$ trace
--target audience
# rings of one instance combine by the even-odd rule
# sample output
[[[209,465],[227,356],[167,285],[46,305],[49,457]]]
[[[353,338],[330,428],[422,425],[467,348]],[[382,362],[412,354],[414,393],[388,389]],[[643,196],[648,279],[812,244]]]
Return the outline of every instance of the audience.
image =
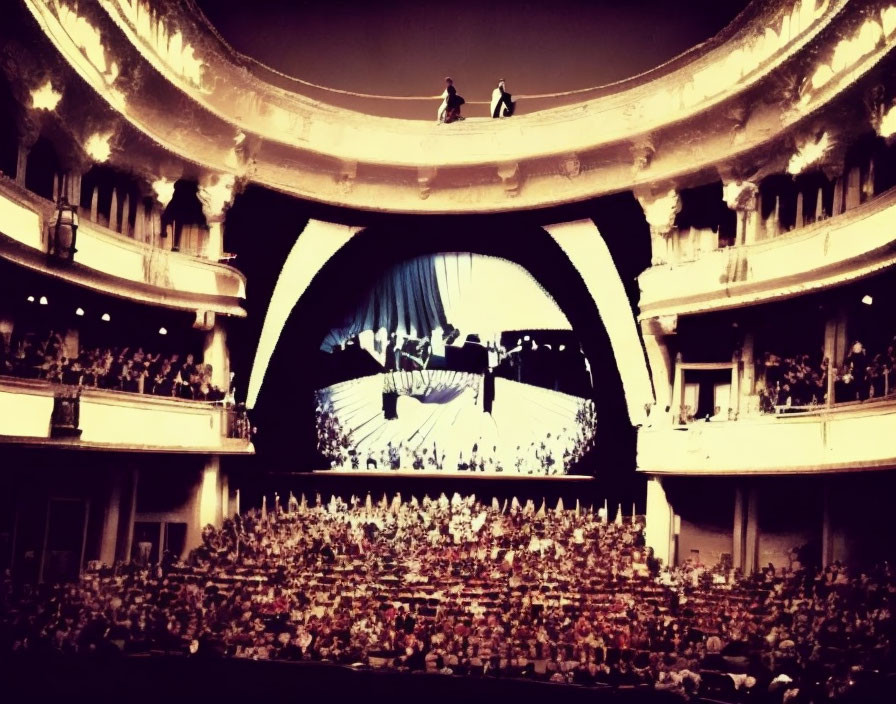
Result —
[[[46,335],[26,334],[12,351],[4,350],[0,357],[0,374],[36,379],[43,379],[56,383],[196,400],[222,401],[226,393],[211,383],[212,367],[197,361],[193,354],[180,355],[145,352],[142,347],[82,347],[77,356],[66,357],[61,336],[52,330]]]
[[[2,648],[16,652],[78,653],[170,651],[258,659],[310,660],[471,676],[508,676],[577,684],[640,685],[733,701],[815,701],[854,698],[861,683],[895,672],[893,647],[896,576],[888,565],[853,574],[837,563],[819,571],[770,568],[747,580],[722,567],[711,569],[690,562],[675,569],[662,569],[645,546],[641,519],[612,522],[590,510],[536,509],[533,502],[483,505],[472,496],[402,501],[319,500],[313,508],[291,495],[286,505],[235,516],[219,530],[208,527],[185,565],[166,554],[158,565],[97,567],[75,584],[41,585],[27,592],[6,579],[2,593]]]
[[[765,385],[759,391],[761,410],[766,413],[773,413],[782,408],[821,405],[827,402],[829,360],[805,354],[784,358],[768,353],[763,363],[765,370]],[[896,336],[883,352],[869,354],[859,340],[848,349],[843,365],[833,371],[834,403],[860,401],[892,395],[896,389]]]

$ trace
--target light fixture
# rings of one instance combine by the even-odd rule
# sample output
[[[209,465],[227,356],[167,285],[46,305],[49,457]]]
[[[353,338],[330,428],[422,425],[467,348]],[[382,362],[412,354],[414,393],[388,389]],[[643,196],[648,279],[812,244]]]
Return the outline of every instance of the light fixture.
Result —
[[[106,322],[108,322],[111,320],[111,316],[107,313],[104,313],[101,317],[102,320]]]
[[[84,316],[85,312],[83,308],[79,307],[77,308],[76,309],[75,314],[78,316]]]
[[[39,304],[42,305],[48,305],[48,300],[46,296],[41,296],[39,300]]]
[[[873,297],[867,294],[861,299],[862,304],[869,305],[869,306],[873,304]]]
[[[72,261],[74,257],[77,231],[79,223],[77,206],[69,203],[66,196],[62,195],[57,204],[56,220],[53,231],[54,237],[51,246],[50,253],[57,258],[66,261]]]
[[[158,332],[159,332],[160,335],[167,335],[168,330],[164,327],[160,327]]]
[[[31,303],[35,302],[35,298],[32,294],[27,297],[27,301]]]

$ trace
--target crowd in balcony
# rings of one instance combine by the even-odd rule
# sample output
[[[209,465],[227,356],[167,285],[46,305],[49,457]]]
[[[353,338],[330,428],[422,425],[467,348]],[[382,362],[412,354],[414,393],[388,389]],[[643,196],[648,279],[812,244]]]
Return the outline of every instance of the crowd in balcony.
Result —
[[[307,660],[458,675],[522,677],[559,683],[637,685],[734,701],[816,701],[855,697],[863,683],[892,674],[896,574],[886,565],[853,574],[837,563],[823,570],[771,566],[746,580],[722,567],[708,568],[692,562],[671,570],[663,568],[645,546],[641,519],[607,520],[606,511],[536,507],[532,501],[482,504],[473,497],[372,501],[332,499],[312,506],[290,494],[285,507],[278,501],[225,521],[222,529],[205,528],[201,545],[184,564],[165,553],[158,565],[132,564],[88,571],[78,583],[21,590],[7,580],[2,593],[2,648],[18,652],[106,653],[175,652],[260,659]]]
[[[53,329],[44,334],[25,334],[11,350],[3,342],[0,346],[0,374],[32,379],[43,379],[53,383],[193,400],[212,401],[223,401],[226,393],[211,382],[212,367],[202,363],[191,353],[184,354],[147,351],[142,347],[112,346],[82,347],[76,355],[67,356],[62,336]]]
[[[827,400],[829,360],[805,354],[782,358],[769,353],[763,363],[765,370],[765,385],[759,390],[761,410],[771,413],[782,407],[805,407],[825,404]],[[834,371],[834,403],[861,401],[885,397],[896,393],[896,338],[882,351],[869,353],[861,341],[856,341],[848,350],[842,365]]]

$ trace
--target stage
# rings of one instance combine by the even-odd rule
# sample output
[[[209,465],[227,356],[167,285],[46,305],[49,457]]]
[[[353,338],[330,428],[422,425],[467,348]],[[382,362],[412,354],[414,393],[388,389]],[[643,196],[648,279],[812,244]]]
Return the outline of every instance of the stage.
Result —
[[[564,475],[522,474],[514,472],[505,472],[501,473],[477,471],[445,470],[434,471],[407,469],[383,470],[360,470],[326,469],[324,470],[314,470],[312,474],[339,477],[370,478],[391,478],[438,479],[499,480],[549,482],[594,482],[594,477],[579,475]]]

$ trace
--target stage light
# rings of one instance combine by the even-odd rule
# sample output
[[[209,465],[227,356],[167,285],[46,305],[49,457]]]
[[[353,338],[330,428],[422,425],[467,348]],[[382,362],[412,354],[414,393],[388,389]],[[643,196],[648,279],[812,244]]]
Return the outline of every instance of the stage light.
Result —
[[[106,322],[108,322],[111,320],[111,316],[107,313],[104,313],[101,317],[102,320]]]
[[[83,308],[79,307],[77,308],[76,309],[75,314],[78,316],[84,316],[85,312]]]
[[[160,327],[158,332],[159,332],[160,335],[167,335],[168,330],[164,327]]]
[[[27,301],[31,303],[35,302],[35,297],[30,295],[27,297]]]
[[[42,305],[48,305],[48,300],[46,296],[41,296],[39,300],[39,304]]]
[[[869,306],[873,304],[873,300],[872,296],[866,294],[861,300],[862,303]]]

